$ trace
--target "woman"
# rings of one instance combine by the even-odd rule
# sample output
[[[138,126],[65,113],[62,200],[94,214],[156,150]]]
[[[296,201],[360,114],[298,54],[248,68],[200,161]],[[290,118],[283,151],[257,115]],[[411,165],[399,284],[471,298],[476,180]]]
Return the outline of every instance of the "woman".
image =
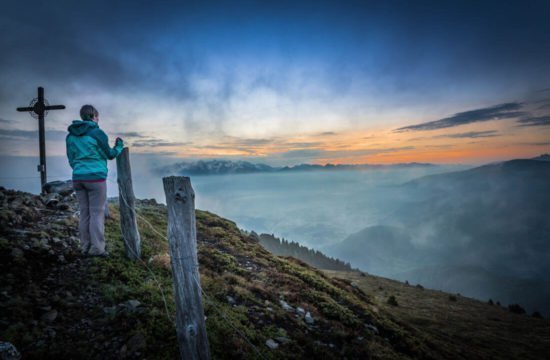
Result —
[[[122,152],[123,146],[123,140],[117,137],[114,149],[110,148],[107,135],[98,126],[99,116],[98,111],[91,105],[83,105],[80,111],[81,120],[74,120],[68,128],[69,133],[66,138],[66,148],[68,160],[73,171],[72,177],[74,189],[79,203],[80,217],[79,227],[81,250],[83,255],[98,256],[109,256],[105,250],[104,227],[104,217],[106,198],[107,160],[112,160]]]

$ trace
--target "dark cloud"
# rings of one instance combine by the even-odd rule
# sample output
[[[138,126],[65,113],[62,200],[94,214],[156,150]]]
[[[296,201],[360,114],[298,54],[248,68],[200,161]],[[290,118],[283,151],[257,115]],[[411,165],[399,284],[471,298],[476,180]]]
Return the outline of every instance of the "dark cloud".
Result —
[[[527,145],[544,146],[550,146],[550,141],[546,142],[538,142],[524,143]]]
[[[296,157],[297,158],[331,158],[350,157],[371,155],[411,150],[416,148],[413,146],[403,146],[405,147],[385,148],[366,149],[354,150],[340,150],[334,151],[334,150],[312,149],[308,149],[292,150],[280,153],[276,155],[277,157],[288,158]]]
[[[7,140],[19,140],[34,139],[38,139],[38,131],[32,130],[10,129],[0,129],[0,138]],[[47,140],[64,140],[67,134],[67,131],[53,130],[46,130],[45,135]]]
[[[159,139],[146,139],[142,140],[138,140],[132,143],[132,146],[137,147],[167,147],[180,146],[189,145],[193,143],[191,142],[172,142]]]
[[[226,138],[230,144],[237,146],[257,146],[272,143],[276,140],[275,139],[269,138],[248,138],[230,137],[226,137]]]
[[[523,104],[518,102],[511,102],[498,105],[491,107],[467,111],[458,113],[450,117],[424,123],[404,127],[394,130],[394,132],[415,131],[434,130],[452,127],[467,124],[486,121],[508,119],[526,115],[528,113],[519,110],[523,108]]]
[[[546,104],[544,104],[542,105],[537,108],[537,110],[541,110],[550,109],[550,102]],[[549,101],[548,99],[547,101]]]
[[[328,131],[326,132],[322,132],[317,135],[326,136],[337,135],[337,133],[336,132]]]
[[[12,120],[8,120],[3,118],[0,118],[0,123],[4,123],[8,124],[6,123],[10,123],[14,122]]]
[[[496,130],[487,130],[489,131],[468,132],[462,133],[448,134],[436,136],[433,138],[478,138],[493,137],[500,136]]]
[[[424,147],[429,148],[439,148],[443,149],[450,148],[454,147],[454,145],[448,144],[443,144],[439,145],[427,145]]]
[[[178,153],[177,152],[165,151],[162,151],[158,152],[136,152],[131,155],[133,156],[137,155],[139,156],[143,156],[158,157],[167,156],[169,157],[178,155]]]
[[[123,138],[144,138],[149,137],[137,132],[119,132],[118,135]]]
[[[284,144],[287,146],[308,148],[311,147],[318,147],[323,145],[323,143],[319,142],[289,142]]]
[[[520,125],[517,125],[522,127],[535,126],[549,126],[550,124],[550,115],[546,116],[536,117],[529,117],[523,118],[517,121]]]

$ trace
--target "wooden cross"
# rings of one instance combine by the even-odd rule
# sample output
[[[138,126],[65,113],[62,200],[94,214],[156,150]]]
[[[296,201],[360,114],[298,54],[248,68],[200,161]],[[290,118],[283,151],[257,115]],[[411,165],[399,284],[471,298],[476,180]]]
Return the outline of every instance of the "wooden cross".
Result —
[[[45,136],[45,131],[44,120],[45,116],[49,110],[58,110],[65,109],[65,105],[49,105],[47,101],[44,97],[44,87],[38,87],[38,97],[32,100],[29,107],[21,107],[17,108],[17,111],[22,112],[31,112],[31,116],[39,119],[39,136],[40,158],[40,164],[37,168],[41,175],[41,190],[43,193],[44,186],[47,182],[46,161]]]

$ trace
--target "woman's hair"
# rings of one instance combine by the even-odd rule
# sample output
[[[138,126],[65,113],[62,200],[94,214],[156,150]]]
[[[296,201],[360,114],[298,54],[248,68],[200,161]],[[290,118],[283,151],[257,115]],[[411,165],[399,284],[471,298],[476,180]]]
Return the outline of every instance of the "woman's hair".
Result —
[[[93,120],[91,119],[98,116],[98,111],[91,105],[83,105],[80,110],[80,116],[82,120]]]

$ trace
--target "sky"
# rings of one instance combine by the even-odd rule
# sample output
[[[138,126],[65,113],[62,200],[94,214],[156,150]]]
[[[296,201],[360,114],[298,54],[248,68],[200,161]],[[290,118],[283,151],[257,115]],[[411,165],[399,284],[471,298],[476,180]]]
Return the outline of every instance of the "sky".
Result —
[[[18,113],[15,108],[28,105],[41,85],[50,104],[65,104],[66,110],[51,111],[46,118],[47,156],[64,156],[66,127],[78,116],[81,105],[92,104],[100,111],[100,125],[112,139],[120,135],[133,153],[163,161],[209,159],[244,160],[278,166],[306,163],[380,163],[425,162],[445,164],[478,164],[507,159],[533,157],[550,151],[550,2],[546,1],[233,1],[6,1],[0,14],[0,151],[5,172],[20,157],[38,156],[38,122],[26,113]]]

